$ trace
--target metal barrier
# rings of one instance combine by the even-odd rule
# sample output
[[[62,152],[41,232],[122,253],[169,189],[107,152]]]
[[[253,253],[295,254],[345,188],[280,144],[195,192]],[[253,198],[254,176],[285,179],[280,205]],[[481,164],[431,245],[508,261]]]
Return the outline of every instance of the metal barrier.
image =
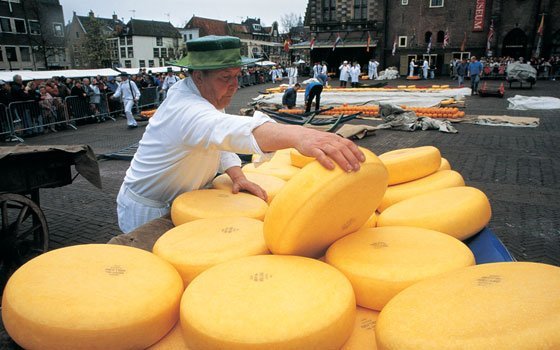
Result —
[[[15,135],[15,130],[13,121],[11,117],[8,107],[3,104],[0,104],[0,136],[1,136],[0,140],[9,141],[18,141],[23,142],[23,140]]]
[[[9,104],[8,109],[12,119],[14,131],[14,134],[18,136],[29,136],[43,133],[46,126],[49,126],[55,123],[49,123],[51,120],[51,115],[47,116],[40,104],[36,101],[19,101],[17,102],[13,102]]]

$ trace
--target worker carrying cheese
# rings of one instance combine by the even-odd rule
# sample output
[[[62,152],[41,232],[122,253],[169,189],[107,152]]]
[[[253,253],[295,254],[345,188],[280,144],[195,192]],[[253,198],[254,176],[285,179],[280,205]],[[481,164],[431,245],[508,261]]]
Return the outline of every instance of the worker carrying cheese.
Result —
[[[180,194],[205,187],[219,171],[227,173],[233,181],[233,192],[246,191],[266,200],[267,194],[260,186],[247,180],[240,168],[242,162],[236,154],[261,154],[291,147],[308,156],[315,157],[326,169],[333,169],[336,163],[347,171],[358,171],[365,157],[353,142],[333,134],[293,125],[278,124],[264,114],[258,111],[251,117],[226,114],[224,110],[237,90],[241,67],[256,60],[241,59],[239,38],[224,36],[206,36],[187,42],[188,54],[181,62],[189,69],[190,76],[174,84],[168,91],[168,96],[151,119],[143,135],[136,153],[126,174],[117,198],[119,226],[123,232],[128,233],[145,223],[169,213],[172,201]]]

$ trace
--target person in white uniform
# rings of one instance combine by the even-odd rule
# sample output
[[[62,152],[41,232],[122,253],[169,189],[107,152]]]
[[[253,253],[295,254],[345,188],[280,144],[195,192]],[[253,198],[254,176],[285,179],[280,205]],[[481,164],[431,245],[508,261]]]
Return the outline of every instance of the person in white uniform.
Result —
[[[322,70],[322,67],[319,62],[317,62],[314,64],[313,71],[313,78],[317,79],[318,75],[320,75]]]
[[[141,94],[136,84],[130,80],[127,73],[120,73],[121,81],[116,91],[112,97],[113,99],[117,99],[121,98],[122,102],[124,105],[125,114],[127,121],[128,128],[135,128],[138,126],[136,121],[132,113],[133,104],[139,100]]]
[[[379,64],[376,60],[372,58],[369,62],[368,65],[368,78],[371,80],[376,79],[378,78],[378,74],[377,69],[379,65]]]
[[[423,79],[428,79],[428,74],[429,64],[427,59],[424,59],[424,61],[422,67],[423,75]]]
[[[412,58],[409,64],[409,77],[415,76],[414,75],[414,71],[416,66],[414,58],[413,60]]]
[[[289,81],[289,86],[292,86],[296,84],[297,82],[298,72],[297,65],[294,63],[292,66],[292,67],[287,68],[287,70]]]
[[[351,87],[356,87],[358,84],[359,83],[360,69],[359,65],[355,62],[354,61],[354,65],[350,68],[349,73],[351,81]]]
[[[177,82],[180,80],[174,73],[172,70],[172,68],[168,68],[167,70],[167,74],[163,82],[162,87],[162,101],[166,98],[168,90]]]
[[[305,155],[315,157],[326,169],[334,169],[335,163],[347,171],[358,171],[365,157],[353,142],[336,135],[299,126],[276,123],[266,115],[258,111],[251,117],[226,114],[223,109],[228,106],[238,87],[238,77],[243,66],[255,60],[241,59],[239,38],[224,36],[207,36],[187,42],[188,54],[185,64],[190,72],[190,76],[174,84],[169,91],[167,98],[151,119],[125,177],[117,198],[119,226],[123,232],[128,233],[145,223],[169,213],[172,201],[182,193],[203,188],[220,172],[228,173],[233,183],[233,192],[247,191],[265,200],[267,195],[261,187],[247,180],[240,167],[241,162],[236,153],[257,154],[293,147]]]
[[[349,79],[349,72],[351,67],[348,65],[348,61],[344,61],[342,65],[339,67],[340,73],[340,78],[339,76],[340,83],[340,87],[346,87],[348,79]]]

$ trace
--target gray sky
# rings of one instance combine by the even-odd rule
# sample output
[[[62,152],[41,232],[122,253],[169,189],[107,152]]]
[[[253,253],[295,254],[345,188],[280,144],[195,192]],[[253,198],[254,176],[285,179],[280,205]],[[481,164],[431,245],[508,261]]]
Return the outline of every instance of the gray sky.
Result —
[[[284,0],[277,2],[249,0],[132,0],[60,0],[64,13],[65,22],[70,21],[74,10],[79,15],[87,15],[90,9],[99,17],[110,17],[114,13],[127,22],[133,15],[132,10],[136,10],[134,18],[147,20],[170,21],[173,25],[182,27],[193,15],[239,23],[247,17],[260,18],[263,25],[270,26],[274,20],[280,22],[281,17],[289,13],[295,13],[304,17],[307,4],[307,0]]]

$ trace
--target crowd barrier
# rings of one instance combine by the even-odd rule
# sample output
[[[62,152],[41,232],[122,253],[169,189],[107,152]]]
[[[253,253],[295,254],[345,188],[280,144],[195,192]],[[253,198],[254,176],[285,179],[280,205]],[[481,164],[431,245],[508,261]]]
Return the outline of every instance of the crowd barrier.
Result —
[[[80,125],[96,122],[102,122],[108,119],[115,121],[118,116],[124,116],[124,109],[121,101],[112,99],[112,93],[95,95],[88,98],[77,96],[69,96],[64,99],[58,98],[37,101],[33,100],[12,102],[7,106],[0,104],[0,141],[16,141],[23,142],[23,138],[48,132],[55,132],[62,129],[71,128],[75,129]],[[156,108],[160,103],[158,87],[141,89],[141,96],[133,111],[137,114],[144,108]]]

